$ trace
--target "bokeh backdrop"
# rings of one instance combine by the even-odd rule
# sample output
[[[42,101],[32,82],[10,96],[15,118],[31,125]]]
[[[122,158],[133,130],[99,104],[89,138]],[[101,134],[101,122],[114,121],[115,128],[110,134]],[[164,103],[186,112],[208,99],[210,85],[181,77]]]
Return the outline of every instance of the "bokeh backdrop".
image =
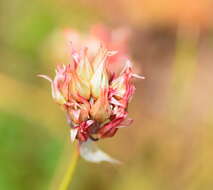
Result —
[[[135,121],[130,127],[121,129],[114,138],[103,140],[99,144],[103,149],[114,157],[124,162],[123,166],[115,166],[107,163],[99,164],[92,164],[80,159],[70,189],[81,190],[203,190],[211,190],[213,186],[213,127],[213,62],[213,2],[209,0],[171,0],[115,0],[111,1],[97,0],[0,0],[0,7],[0,101],[0,190],[56,190],[72,156],[72,147],[69,141],[69,131],[64,114],[52,100],[48,83],[36,77],[36,75],[42,73],[54,76],[54,65],[58,63],[58,54],[61,50],[61,42],[60,31],[66,28],[72,28],[86,35],[94,24],[103,24],[110,30],[120,27],[128,28],[130,35],[128,41],[128,49],[138,71],[145,76],[145,80],[135,82],[137,90],[129,108],[130,115]]]

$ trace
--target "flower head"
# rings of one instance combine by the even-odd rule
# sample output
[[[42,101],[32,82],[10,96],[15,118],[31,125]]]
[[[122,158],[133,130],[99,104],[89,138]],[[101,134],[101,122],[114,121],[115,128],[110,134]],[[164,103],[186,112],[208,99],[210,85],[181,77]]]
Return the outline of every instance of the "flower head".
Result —
[[[133,74],[131,64],[129,60],[127,60],[121,73],[117,75],[113,74],[107,67],[110,61],[110,57],[116,53],[108,50],[105,47],[101,46],[95,56],[90,59],[87,55],[87,48],[85,48],[79,52],[72,50],[71,54],[72,56],[71,63],[66,65],[57,66],[55,78],[52,81],[48,76],[39,75],[47,79],[51,82],[53,100],[54,99],[64,109],[71,124],[72,136],[71,134],[72,140],[78,139],[81,148],[83,144],[92,140],[94,141],[103,138],[114,136],[120,127],[128,126],[133,121],[128,118],[128,104],[135,90],[132,80],[133,77],[140,77],[137,75]]]

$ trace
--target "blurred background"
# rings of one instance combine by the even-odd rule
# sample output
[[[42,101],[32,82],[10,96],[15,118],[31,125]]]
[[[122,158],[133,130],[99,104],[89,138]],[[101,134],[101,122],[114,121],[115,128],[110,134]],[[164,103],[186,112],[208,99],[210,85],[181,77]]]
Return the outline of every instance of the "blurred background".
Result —
[[[65,0],[0,0],[0,55],[1,59],[0,70],[0,190],[56,190],[72,156],[72,147],[69,141],[69,131],[64,114],[52,100],[49,83],[35,76],[40,73],[54,76],[54,65],[63,60],[60,55],[63,50],[63,36],[61,31],[65,28],[71,28],[79,32],[83,35],[87,35],[95,24],[101,24],[111,32],[121,27],[128,31],[128,37],[125,42],[127,51],[131,56],[137,70],[147,78],[142,81],[135,81],[137,90],[129,108],[129,114],[135,121],[130,127],[119,130],[115,137],[101,141],[99,145],[112,156],[124,162],[123,166],[114,166],[106,163],[100,164],[92,164],[80,159],[70,189],[83,190],[131,190],[209,190],[213,189],[213,150],[213,99],[213,65],[213,0],[176,0],[172,1],[166,0],[116,0],[112,1],[96,0],[81,0],[77,1]]]

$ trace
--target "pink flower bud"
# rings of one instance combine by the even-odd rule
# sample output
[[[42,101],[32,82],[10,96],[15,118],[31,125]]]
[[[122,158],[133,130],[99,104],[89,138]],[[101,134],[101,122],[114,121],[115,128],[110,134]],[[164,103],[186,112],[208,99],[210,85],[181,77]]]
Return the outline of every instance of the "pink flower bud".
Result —
[[[43,75],[39,75],[51,82],[53,99],[63,107],[67,114],[67,117],[72,129],[72,140],[76,138],[81,145],[89,140],[97,140],[101,138],[111,137],[115,135],[119,128],[127,126],[133,121],[127,118],[128,114],[127,109],[128,105],[135,90],[135,88],[131,80],[134,77],[141,78],[139,75],[133,74],[131,65],[129,61],[126,62],[126,65],[120,75],[114,74],[110,76],[106,69],[108,62],[110,62],[109,56],[113,56],[116,52],[106,50],[102,45],[95,56],[88,58],[86,48],[80,53],[72,49],[72,61],[70,64],[62,66],[57,66],[56,75],[53,81],[48,77]],[[99,152],[103,160],[112,160],[107,155],[102,152]],[[85,154],[86,149],[82,152]],[[85,148],[88,146],[82,146]]]

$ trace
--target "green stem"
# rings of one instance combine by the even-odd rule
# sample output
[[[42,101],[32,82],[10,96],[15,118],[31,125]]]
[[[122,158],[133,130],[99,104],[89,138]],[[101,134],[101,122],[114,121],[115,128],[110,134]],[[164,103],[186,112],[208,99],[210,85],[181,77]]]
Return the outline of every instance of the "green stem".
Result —
[[[63,179],[61,184],[60,185],[58,190],[67,190],[69,186],[69,185],[72,181],[74,172],[76,168],[79,155],[77,148],[77,146],[75,146],[72,156],[72,158],[67,171]]]

